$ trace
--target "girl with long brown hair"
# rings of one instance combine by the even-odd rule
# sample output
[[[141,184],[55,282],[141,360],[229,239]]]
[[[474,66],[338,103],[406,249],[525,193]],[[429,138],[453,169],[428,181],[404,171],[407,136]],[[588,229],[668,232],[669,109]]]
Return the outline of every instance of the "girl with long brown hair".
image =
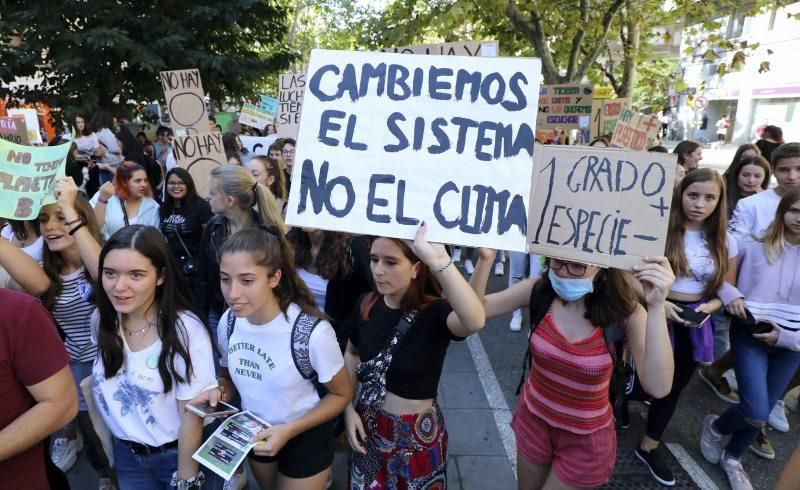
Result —
[[[217,332],[217,341],[221,352],[219,382],[222,396],[209,401],[214,405],[219,399],[228,400],[238,392],[242,406],[272,426],[256,435],[259,442],[249,456],[251,469],[261,488],[321,490],[327,481],[334,455],[332,419],[341,413],[352,394],[352,388],[344,368],[344,362],[332,327],[317,308],[315,298],[297,274],[292,250],[282,231],[270,226],[240,230],[228,238],[219,252],[221,289],[230,309],[223,313]],[[243,346],[258,345],[257,351]]]
[[[369,266],[369,243],[365,236],[349,236],[343,233],[311,228],[294,228],[286,236],[294,250],[298,274],[315,297],[317,307],[329,317],[342,350],[346,347],[349,334],[347,319],[361,295],[373,289],[374,285]]]
[[[781,399],[800,365],[800,254],[800,187],[784,193],[774,216],[774,220],[761,240],[751,236],[739,240],[738,273],[737,286],[744,296],[746,314],[734,318],[730,331],[731,351],[741,397],[738,404],[730,408],[720,416],[710,415],[706,416],[701,439],[701,449],[704,456],[711,464],[719,464],[727,474],[732,488],[751,488],[748,476],[742,467],[741,458],[766,425],[771,412]]]
[[[674,485],[674,477],[657,451],[662,437],[676,409],[682,391],[688,384],[698,364],[713,361],[713,327],[709,316],[721,307],[733,302],[741,296],[731,284],[735,284],[735,259],[737,254],[736,241],[726,233],[726,218],[725,185],[723,179],[715,170],[706,168],[689,171],[673,195],[667,234],[666,254],[677,277],[669,292],[665,306],[673,348],[675,369],[670,392],[665,396],[653,400],[649,409],[646,432],[636,451],[636,456],[647,465],[653,477],[663,485]],[[690,317],[690,312],[702,318]]]
[[[353,325],[345,356],[347,371],[352,382],[359,387],[359,398],[346,407],[345,416],[347,436],[353,451],[350,488],[446,488],[447,435],[442,412],[435,400],[447,348],[451,341],[458,341],[484,328],[485,318],[480,302],[448,255],[444,245],[428,243],[424,237],[426,227],[423,222],[412,245],[401,239],[378,237],[372,241],[369,258],[376,289],[362,297],[353,313]],[[401,425],[411,428],[407,433],[390,429]]]
[[[643,389],[652,396],[661,397],[668,392],[672,378],[673,362],[667,330],[664,306],[667,293],[675,278],[665,257],[646,258],[643,264],[634,268],[633,277],[624,271],[550,258],[541,277],[526,279],[500,292],[483,296],[495,251],[480,249],[480,259],[470,282],[483,301],[486,317],[491,318],[509,313],[516,309],[530,306],[532,322],[529,343],[530,374],[521,385],[522,390],[512,423],[517,443],[517,478],[520,489],[537,489],[545,487],[598,487],[607,482],[614,467],[616,456],[616,437],[610,393],[612,372],[615,368],[618,343],[629,350]],[[637,278],[641,284],[643,297],[632,287]]]

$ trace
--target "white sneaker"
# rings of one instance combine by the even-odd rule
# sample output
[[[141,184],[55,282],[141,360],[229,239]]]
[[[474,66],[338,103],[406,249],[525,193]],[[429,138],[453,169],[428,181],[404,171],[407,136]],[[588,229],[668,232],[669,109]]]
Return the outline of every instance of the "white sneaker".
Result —
[[[223,486],[223,490],[240,490],[246,487],[248,480],[246,470],[245,472],[243,467],[241,472],[235,472],[229,480],[225,481]]]
[[[504,264],[501,262],[499,262],[495,264],[494,271],[495,276],[503,276],[504,274]]]
[[[78,453],[82,450],[84,445],[80,433],[78,433],[76,439],[72,440],[62,437],[55,440],[53,444],[51,455],[52,462],[63,472],[67,471],[74,465],[77,460]]]
[[[466,273],[471,276],[474,272],[474,267],[470,259],[468,259],[464,262],[464,266]]]
[[[783,400],[779,399],[771,411],[768,418],[768,424],[778,431],[785,433],[789,431],[790,427],[786,415],[786,411]]]
[[[510,322],[509,327],[511,331],[517,332],[521,331],[522,327],[522,312],[519,308],[518,310],[514,310],[511,321]]]
[[[738,385],[735,373],[732,369],[724,373],[723,376],[728,381],[728,385],[732,391],[738,392]]]
[[[461,248],[459,247],[454,247],[453,249],[452,260],[455,262],[460,262],[461,258]]]
[[[705,417],[700,443],[702,453],[704,457],[709,463],[714,464],[719,463],[723,452],[725,436],[716,432],[712,424],[720,417],[710,414]]]
[[[732,490],[753,490],[749,477],[743,468],[741,462],[734,459],[728,459],[722,458],[719,464],[726,473]]]

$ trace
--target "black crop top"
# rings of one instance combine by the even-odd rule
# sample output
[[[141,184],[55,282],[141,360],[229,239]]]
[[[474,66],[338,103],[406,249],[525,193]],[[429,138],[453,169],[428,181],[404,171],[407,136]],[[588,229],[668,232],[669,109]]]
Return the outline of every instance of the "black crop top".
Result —
[[[438,385],[441,376],[445,355],[450,341],[460,341],[464,338],[453,335],[447,327],[446,320],[453,308],[444,300],[435,300],[418,314],[411,328],[397,347],[387,374],[387,390],[403,398],[417,400],[436,398]],[[362,361],[367,361],[373,358],[388,345],[396,326],[402,315],[402,311],[389,308],[382,299],[378,300],[370,312],[368,321],[360,320],[359,313],[362,296],[354,308],[350,341],[357,348]]]

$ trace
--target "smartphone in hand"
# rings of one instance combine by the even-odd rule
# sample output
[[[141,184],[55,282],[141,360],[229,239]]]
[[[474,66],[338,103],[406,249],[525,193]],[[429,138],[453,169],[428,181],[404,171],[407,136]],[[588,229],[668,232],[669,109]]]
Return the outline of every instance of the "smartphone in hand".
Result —
[[[701,312],[697,312],[690,308],[684,307],[682,311],[677,315],[681,318],[694,325],[700,326],[704,323],[710,318],[710,314]]]
[[[231,405],[221,401],[218,401],[216,407],[213,407],[207,402],[200,404],[187,403],[185,408],[189,411],[201,417],[223,417],[237,413],[239,409]]]

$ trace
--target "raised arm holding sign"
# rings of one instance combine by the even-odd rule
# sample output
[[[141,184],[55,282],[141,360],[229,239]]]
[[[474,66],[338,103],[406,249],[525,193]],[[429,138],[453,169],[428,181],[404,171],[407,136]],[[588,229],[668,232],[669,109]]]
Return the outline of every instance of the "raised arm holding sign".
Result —
[[[298,144],[297,164],[287,211],[287,224],[402,238],[412,238],[420,222],[426,221],[430,241],[524,251],[529,191],[540,61],[536,59],[471,58],[314,50],[309,65]]]

